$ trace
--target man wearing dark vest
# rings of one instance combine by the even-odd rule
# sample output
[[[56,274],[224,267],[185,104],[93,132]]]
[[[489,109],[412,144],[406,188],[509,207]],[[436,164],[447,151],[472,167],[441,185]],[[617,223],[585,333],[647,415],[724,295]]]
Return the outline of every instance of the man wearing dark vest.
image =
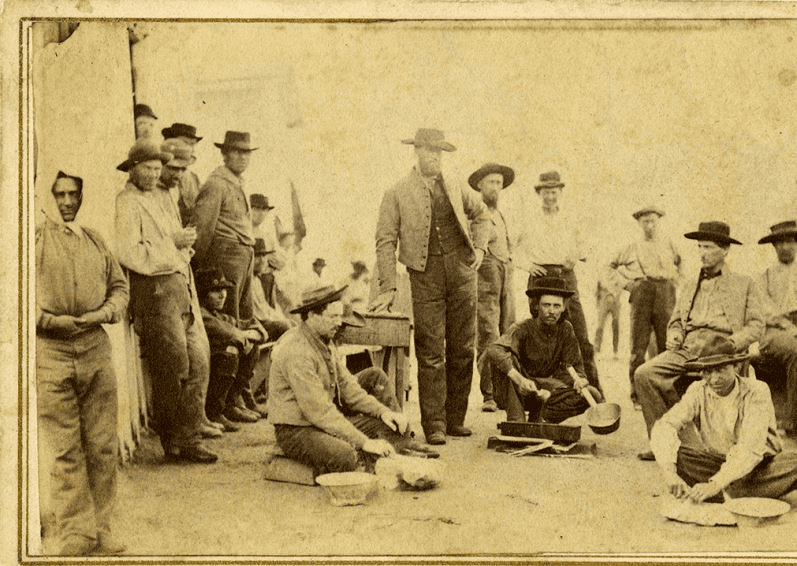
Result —
[[[468,436],[472,433],[464,424],[472,378],[476,324],[477,272],[485,254],[490,228],[486,207],[474,193],[441,171],[441,151],[455,151],[440,130],[422,128],[417,131],[414,138],[401,142],[415,146],[417,164],[408,175],[385,193],[381,203],[375,238],[380,293],[373,306],[376,312],[388,310],[396,295],[396,259],[407,267],[410,280],[414,321],[421,423],[428,443],[435,445],[445,444],[447,436]]]

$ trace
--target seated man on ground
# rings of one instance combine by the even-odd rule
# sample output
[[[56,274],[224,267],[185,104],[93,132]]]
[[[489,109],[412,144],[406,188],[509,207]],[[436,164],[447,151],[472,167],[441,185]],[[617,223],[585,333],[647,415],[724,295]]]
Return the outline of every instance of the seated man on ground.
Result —
[[[775,415],[769,389],[765,383],[737,375],[734,364],[747,359],[747,354],[736,354],[736,346],[727,337],[715,336],[707,343],[698,359],[686,363],[687,371],[700,371],[702,379],[691,384],[679,402],[654,424],[651,436],[651,447],[657,462],[662,469],[669,492],[677,498],[688,498],[696,502],[721,501],[723,491],[732,497],[756,497],[779,498],[797,488],[797,453],[784,453],[776,428]],[[700,445],[694,446],[680,442],[679,433],[686,426],[694,426]]]
[[[577,339],[571,323],[564,318],[565,302],[574,292],[567,289],[564,279],[553,277],[542,277],[535,280],[532,287],[526,291],[532,318],[513,324],[505,334],[487,348],[479,360],[479,375],[490,377],[494,387],[494,396],[497,406],[507,412],[507,421],[526,422],[525,411],[529,410],[528,421],[558,423],[585,412],[590,405],[580,392],[586,386],[597,402],[604,398],[595,387],[588,385]],[[571,365],[580,377],[575,383],[567,369]]]
[[[228,292],[234,285],[226,280],[221,270],[216,268],[204,268],[196,272],[196,285],[201,307],[201,311],[211,350],[210,376],[206,401],[206,412],[209,419],[223,425],[226,432],[234,432],[240,428],[232,422],[256,422],[262,415],[244,405],[240,393],[250,381],[259,356],[258,344],[264,343],[269,336],[256,319],[238,320],[222,311]]]
[[[344,306],[340,299],[345,288],[322,284],[302,292],[301,302],[291,312],[301,315],[301,323],[288,331],[274,347],[269,384],[268,407],[269,421],[274,424],[277,443],[286,456],[312,467],[316,474],[352,471],[362,467],[371,470],[377,458],[398,452],[403,454],[437,457],[437,453],[409,437],[407,417],[399,412],[394,390],[384,372],[377,368],[369,368],[352,377],[340,359],[333,340],[342,324],[362,325],[363,321],[354,315],[343,317]]]

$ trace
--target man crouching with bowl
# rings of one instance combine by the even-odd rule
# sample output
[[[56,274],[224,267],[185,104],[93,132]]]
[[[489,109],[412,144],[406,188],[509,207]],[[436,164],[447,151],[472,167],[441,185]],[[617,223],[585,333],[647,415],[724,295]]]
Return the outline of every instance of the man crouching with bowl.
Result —
[[[687,498],[695,502],[721,502],[723,490],[731,497],[754,497],[779,498],[797,488],[797,453],[784,453],[777,431],[775,414],[768,386],[763,382],[737,375],[735,365],[747,358],[747,354],[736,354],[734,345],[725,336],[715,336],[706,343],[699,357],[685,364],[687,371],[699,371],[702,379],[691,384],[679,402],[654,424],[651,434],[651,448],[662,471],[669,492],[678,499]],[[692,439],[682,443],[678,433],[693,425],[695,434],[685,433],[681,437]]]
[[[440,455],[409,437],[408,420],[399,410],[398,402],[385,372],[377,368],[367,368],[353,377],[339,357],[333,339],[342,325],[363,326],[365,320],[358,313],[344,314],[344,306],[340,299],[347,286],[320,285],[303,292],[300,304],[290,312],[301,315],[301,323],[285,333],[274,347],[269,381],[268,418],[275,428],[276,441],[286,456],[312,467],[316,475],[328,473],[353,471],[362,467],[371,472],[377,458],[397,453],[435,458]]]

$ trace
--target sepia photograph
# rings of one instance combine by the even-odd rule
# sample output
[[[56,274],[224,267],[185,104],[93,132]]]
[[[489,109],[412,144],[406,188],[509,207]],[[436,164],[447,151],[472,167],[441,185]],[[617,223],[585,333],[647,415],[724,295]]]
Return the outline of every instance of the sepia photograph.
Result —
[[[16,10],[4,16],[3,96],[5,245],[4,354],[8,370],[2,440],[8,483],[3,489],[6,554],[19,564],[270,564],[462,564],[584,562],[797,562],[797,14],[792,7],[740,2],[736,12],[647,4],[647,10],[556,11],[555,6],[417,3],[416,10],[233,10],[147,9],[142,3],[125,12],[82,1],[64,10]]]

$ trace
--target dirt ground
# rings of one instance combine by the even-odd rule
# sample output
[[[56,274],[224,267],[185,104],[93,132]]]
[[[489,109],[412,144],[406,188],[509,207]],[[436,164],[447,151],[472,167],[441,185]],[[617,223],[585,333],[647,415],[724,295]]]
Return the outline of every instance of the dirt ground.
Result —
[[[146,437],[134,463],[122,469],[114,530],[128,546],[127,556],[232,556],[267,561],[293,556],[314,557],[415,556],[455,555],[481,560],[549,555],[648,553],[731,553],[738,558],[756,553],[786,553],[797,558],[797,510],[792,510],[777,523],[760,528],[704,527],[667,520],[660,512],[664,495],[656,463],[638,461],[635,453],[647,447],[643,418],[628,401],[626,355],[619,359],[598,357],[602,380],[609,399],[623,404],[621,429],[610,436],[596,436],[584,425],[581,442],[597,444],[597,458],[587,460],[511,456],[485,449],[488,437],[498,433],[496,423],[504,419],[504,413],[480,413],[481,397],[475,379],[467,423],[475,431],[471,438],[454,438],[440,448],[446,472],[443,484],[427,492],[384,491],[366,506],[338,508],[329,504],[323,489],[263,480],[265,446],[273,442],[273,428],[265,422],[244,426],[243,431],[207,442],[221,456],[217,465],[164,465],[156,437]],[[419,430],[417,399],[413,391],[406,409],[415,428]],[[787,449],[797,449],[796,441],[788,440]],[[797,494],[792,493],[790,503],[797,506]]]

